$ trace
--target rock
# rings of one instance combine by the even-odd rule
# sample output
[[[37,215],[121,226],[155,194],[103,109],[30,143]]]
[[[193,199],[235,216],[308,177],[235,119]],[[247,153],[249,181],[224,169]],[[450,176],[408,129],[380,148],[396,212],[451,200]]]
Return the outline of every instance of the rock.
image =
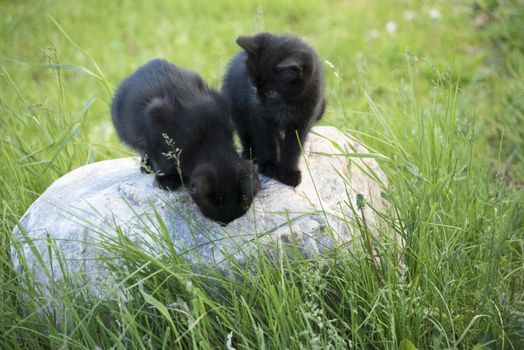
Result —
[[[373,157],[361,157],[369,153],[361,144],[333,127],[315,127],[309,136],[300,165],[303,181],[298,187],[292,188],[261,176],[262,186],[247,214],[223,227],[203,217],[185,190],[167,192],[157,187],[153,175],[140,173],[138,158],[127,158],[101,161],[78,168],[55,181],[29,208],[13,231],[13,262],[16,269],[22,269],[22,255],[40,283],[48,285],[51,279],[58,280],[62,278],[62,267],[56,253],[60,254],[70,273],[79,274],[94,288],[108,278],[100,259],[109,255],[102,242],[116,236],[119,230],[143,249],[155,255],[170,253],[154,236],[160,235],[162,221],[165,226],[177,252],[197,264],[209,264],[225,269],[225,255],[244,263],[260,246],[277,247],[273,243],[293,244],[306,256],[318,254],[342,243],[350,243],[359,233],[355,216],[357,193],[362,194],[367,204],[364,209],[367,225],[371,228],[378,223],[374,209],[380,212],[384,209],[379,182],[385,183],[385,177]],[[359,157],[349,157],[348,153],[358,153]],[[55,243],[53,249],[48,249],[51,241]]]

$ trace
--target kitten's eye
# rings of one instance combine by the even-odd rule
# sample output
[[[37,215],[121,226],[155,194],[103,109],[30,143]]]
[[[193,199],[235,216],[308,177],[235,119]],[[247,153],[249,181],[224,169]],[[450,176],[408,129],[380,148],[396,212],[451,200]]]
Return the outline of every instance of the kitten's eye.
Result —
[[[267,90],[269,91],[265,91],[264,94],[266,98],[274,98],[278,96],[278,93],[274,90]]]

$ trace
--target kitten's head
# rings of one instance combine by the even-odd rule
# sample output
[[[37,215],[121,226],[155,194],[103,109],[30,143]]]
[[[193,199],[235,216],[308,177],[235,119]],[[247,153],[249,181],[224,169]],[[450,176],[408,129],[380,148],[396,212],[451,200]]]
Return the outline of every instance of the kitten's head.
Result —
[[[226,225],[230,222],[244,215],[249,208],[255,195],[258,191],[260,187],[259,179],[254,165],[250,161],[238,159],[238,162],[227,163],[216,166],[209,163],[199,164],[192,173],[189,185],[189,190],[193,199],[200,209],[204,216],[218,222],[222,225]]]
[[[295,101],[299,99],[311,85],[318,74],[318,60],[312,48],[296,37],[278,36],[268,33],[259,33],[253,36],[239,36],[235,42],[247,53],[246,68],[257,94],[263,105],[268,105]]]

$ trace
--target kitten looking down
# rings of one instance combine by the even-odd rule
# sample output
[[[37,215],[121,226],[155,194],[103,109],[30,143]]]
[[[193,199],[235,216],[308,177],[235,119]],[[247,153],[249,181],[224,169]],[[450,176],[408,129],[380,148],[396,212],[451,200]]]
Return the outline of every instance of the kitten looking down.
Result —
[[[162,188],[174,190],[183,184],[189,188],[190,195],[205,216],[222,224],[226,224],[245,214],[259,188],[259,179],[252,163],[240,158],[233,145],[233,131],[230,121],[230,109],[228,101],[220,94],[210,88],[198,74],[179,67],[165,60],[154,59],[143,66],[122,82],[114,96],[111,110],[113,123],[121,140],[141,154],[144,166],[155,173],[157,182]]]
[[[301,146],[304,142],[307,134],[316,121],[322,117],[325,108],[323,71],[317,55],[313,49],[298,38],[290,36],[279,36],[269,33],[259,33],[253,36],[239,36],[236,42],[244,51],[236,55],[232,60],[225,75],[222,92],[231,101],[232,117],[243,147],[243,158],[255,160],[261,173],[293,187],[301,183],[301,173],[298,168]]]

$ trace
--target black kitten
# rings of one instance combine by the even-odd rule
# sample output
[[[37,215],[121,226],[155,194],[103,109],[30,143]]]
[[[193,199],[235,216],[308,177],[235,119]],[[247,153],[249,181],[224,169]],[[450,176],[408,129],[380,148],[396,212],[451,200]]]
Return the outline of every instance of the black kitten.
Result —
[[[115,94],[112,104],[112,119],[118,134],[122,141],[142,154],[144,164],[155,172],[157,182],[161,187],[173,190],[183,184],[189,186],[190,194],[205,216],[221,223],[226,224],[244,214],[249,207],[259,187],[259,180],[252,163],[242,159],[234,149],[229,103],[221,94],[209,88],[202,78],[196,73],[179,67],[165,60],[156,59],[147,63],[122,82]]]
[[[301,173],[297,166],[300,155],[300,145],[304,142],[308,132],[315,122],[321,118],[325,108],[324,91],[324,79],[321,65],[315,51],[298,38],[287,36],[278,36],[268,33],[260,33],[253,36],[240,36],[235,42],[245,50],[233,58],[224,79],[223,92],[231,101],[232,109],[232,116],[243,146],[243,157],[256,160],[260,172],[290,186],[297,186],[301,181]]]

